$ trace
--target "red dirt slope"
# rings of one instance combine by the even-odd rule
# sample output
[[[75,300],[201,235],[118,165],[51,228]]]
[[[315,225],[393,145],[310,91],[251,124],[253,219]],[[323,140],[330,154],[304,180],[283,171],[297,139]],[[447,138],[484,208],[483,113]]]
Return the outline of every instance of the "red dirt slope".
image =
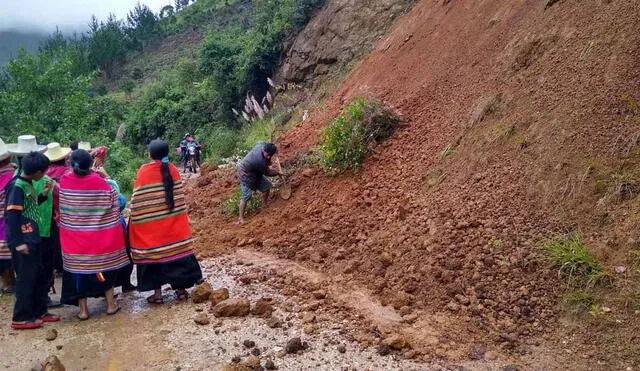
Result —
[[[229,196],[234,178],[197,188],[191,203],[202,255],[219,254],[240,245],[290,259],[369,288],[383,302],[405,311],[418,310],[445,318],[440,344],[418,344],[423,352],[462,358],[473,344],[493,344],[509,351],[556,328],[561,281],[540,259],[535,245],[541,236],[562,228],[582,228],[588,246],[606,265],[627,264],[628,253],[638,248],[637,221],[628,214],[639,202],[634,196],[615,199],[616,180],[636,170],[639,116],[631,97],[640,97],[640,6],[636,0],[590,1],[564,0],[544,10],[544,2],[519,0],[433,2],[424,0],[413,9],[351,74],[326,103],[328,107],[288,133],[279,141],[286,157],[306,152],[318,142],[318,131],[352,98],[363,95],[377,98],[399,111],[406,124],[366,161],[360,173],[333,178],[318,174],[297,175],[294,196],[288,202],[278,201],[241,228],[219,215],[215,203]],[[619,355],[619,362],[638,362],[638,352]],[[450,143],[454,149],[445,159],[438,156]],[[632,331],[621,339],[622,344],[632,342]]]

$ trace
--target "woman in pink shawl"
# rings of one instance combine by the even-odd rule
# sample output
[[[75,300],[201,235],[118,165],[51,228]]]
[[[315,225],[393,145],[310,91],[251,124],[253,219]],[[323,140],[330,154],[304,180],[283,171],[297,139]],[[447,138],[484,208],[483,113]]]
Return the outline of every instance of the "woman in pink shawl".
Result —
[[[107,301],[107,314],[112,315],[119,311],[114,299],[113,290],[118,270],[130,263],[125,247],[124,233],[120,223],[119,203],[117,194],[103,178],[91,171],[92,159],[90,154],[83,150],[75,150],[71,156],[73,172],[63,175],[54,193],[54,207],[58,212],[64,270],[61,303],[80,306],[78,317],[81,321],[89,318],[87,298],[105,296]]]
[[[0,291],[3,293],[13,293],[13,272],[11,262],[11,254],[8,248],[6,238],[4,215],[4,211],[0,211],[0,273],[2,281],[0,287]],[[10,154],[7,150],[4,143],[0,138],[0,207],[4,208],[6,194],[4,189],[14,176],[15,168],[10,162]]]

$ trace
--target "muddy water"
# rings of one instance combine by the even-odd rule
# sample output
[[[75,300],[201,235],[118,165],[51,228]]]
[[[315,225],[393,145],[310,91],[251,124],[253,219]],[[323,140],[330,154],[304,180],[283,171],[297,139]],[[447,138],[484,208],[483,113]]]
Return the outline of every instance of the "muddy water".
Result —
[[[164,292],[165,305],[151,307],[144,298],[150,293],[123,293],[117,299],[122,311],[114,316],[106,316],[104,299],[90,299],[91,319],[82,322],[76,319],[77,308],[66,306],[54,312],[63,315],[63,322],[47,325],[42,329],[27,331],[14,331],[9,328],[12,297],[0,297],[0,317],[2,321],[0,328],[0,367],[13,370],[29,369],[52,354],[57,355],[69,370],[142,370],[146,369],[169,370],[202,370],[219,369],[236,355],[245,360],[250,351],[241,345],[244,340],[253,340],[261,350],[261,360],[272,359],[281,370],[300,370],[304,369],[325,370],[355,369],[388,370],[422,370],[430,367],[391,356],[381,357],[372,349],[363,349],[344,335],[343,324],[339,321],[323,323],[313,335],[304,335],[298,316],[286,313],[276,306],[276,315],[284,320],[284,329],[270,329],[264,319],[254,317],[218,320],[211,317],[212,324],[205,326],[196,325],[193,320],[199,309],[207,313],[208,305],[177,302],[171,290]],[[234,278],[251,268],[246,266],[229,266],[229,257],[205,262],[203,268],[206,278],[215,287],[228,287],[232,296],[248,296],[254,301],[264,295],[275,298],[278,303],[286,300],[276,290],[261,284],[241,285]],[[288,339],[299,335],[311,345],[304,354],[282,356],[281,352]],[[59,336],[53,341],[45,341],[46,331],[55,327]],[[338,344],[346,344],[347,351],[343,354],[337,351]]]

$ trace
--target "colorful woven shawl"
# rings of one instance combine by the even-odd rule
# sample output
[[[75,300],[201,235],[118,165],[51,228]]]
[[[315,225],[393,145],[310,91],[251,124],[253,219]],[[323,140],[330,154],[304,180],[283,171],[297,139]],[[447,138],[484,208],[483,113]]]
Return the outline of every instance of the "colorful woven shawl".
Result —
[[[178,170],[173,164],[169,164],[171,174],[174,180],[174,209],[170,210],[165,200],[165,195],[161,173],[161,161],[156,161],[151,163],[143,165],[138,172],[131,201],[131,220],[129,228],[132,258],[135,264],[146,263],[161,263],[176,260],[195,253],[192,246],[193,240],[189,224],[182,182]]]
[[[57,192],[59,193],[60,237],[62,249],[64,269],[71,273],[87,274],[115,270],[125,266],[130,263],[126,252],[124,234],[119,221],[119,208],[117,195],[106,182],[97,174],[80,177],[73,173],[62,175]]]
[[[5,192],[5,188],[12,178],[13,178],[15,169],[10,165],[0,168],[0,206],[3,210],[0,210],[0,260],[11,260],[11,254],[8,248],[6,238],[6,230],[4,218],[4,210],[6,196]]]

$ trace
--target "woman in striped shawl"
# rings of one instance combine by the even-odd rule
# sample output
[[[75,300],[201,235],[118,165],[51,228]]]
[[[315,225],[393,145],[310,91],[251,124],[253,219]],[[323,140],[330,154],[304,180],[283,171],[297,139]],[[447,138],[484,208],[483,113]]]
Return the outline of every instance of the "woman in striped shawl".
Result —
[[[107,305],[107,314],[112,315],[119,311],[114,298],[113,289],[118,270],[130,263],[125,247],[124,233],[119,218],[120,214],[117,194],[102,177],[91,171],[92,159],[86,150],[75,150],[71,157],[73,172],[62,176],[54,192],[54,204],[58,214],[64,273],[63,278],[61,303],[80,306],[79,319],[84,320],[89,318],[87,303],[87,297],[106,297]]]
[[[137,267],[138,291],[154,291],[154,295],[148,296],[147,301],[153,304],[163,304],[161,288],[163,284],[170,284],[181,301],[189,297],[186,290],[202,280],[201,270],[195,254],[182,183],[179,172],[175,166],[168,161],[169,147],[165,141],[155,140],[149,144],[150,156],[153,162],[143,165],[138,172],[131,201],[131,216],[129,231],[132,258]]]

